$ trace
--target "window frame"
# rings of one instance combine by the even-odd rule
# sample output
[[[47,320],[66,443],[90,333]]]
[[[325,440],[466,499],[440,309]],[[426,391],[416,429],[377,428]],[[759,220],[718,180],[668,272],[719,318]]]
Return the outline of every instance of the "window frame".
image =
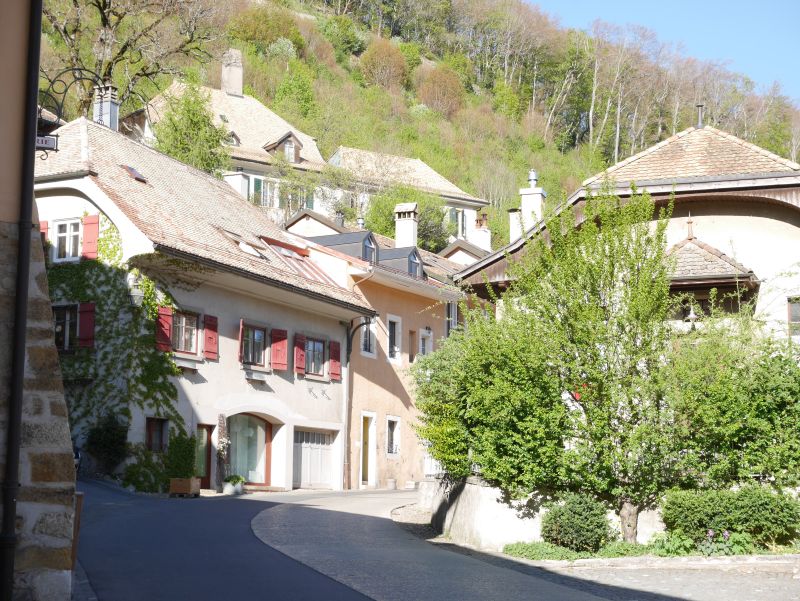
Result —
[[[269,347],[268,340],[269,328],[265,325],[245,321],[242,325],[242,338],[241,342],[242,346],[242,358],[241,363],[244,368],[267,368],[269,365]],[[262,362],[258,363],[246,361],[245,356],[245,334],[247,330],[260,331],[263,333],[262,352]]]
[[[306,336],[305,343],[305,375],[324,378],[326,374],[326,354],[325,350],[327,341],[324,338],[311,336]],[[320,372],[313,371],[309,368],[312,358],[316,354],[320,354]],[[320,351],[310,350],[310,345],[315,345],[319,343]]]
[[[52,251],[50,260],[54,263],[59,263],[76,262],[80,260],[82,253],[83,223],[81,218],[70,218],[57,220],[53,222],[53,231],[51,243]],[[58,231],[59,225],[67,225],[67,232],[63,235],[67,240],[65,246],[68,247],[70,238],[77,235],[77,253],[73,256],[66,256],[62,258],[58,258],[58,251],[60,235]],[[69,226],[77,223],[78,227],[74,234],[69,233]]]
[[[432,331],[421,329],[418,333],[418,347],[416,357],[428,355],[433,351],[433,335]],[[425,342],[427,342],[428,348],[426,353],[422,351]]]
[[[288,163],[297,163],[296,156],[296,144],[292,138],[288,138],[283,145],[284,157]]]
[[[387,343],[386,354],[388,361],[392,363],[402,363],[402,318],[392,314],[387,314],[386,321]],[[392,345],[392,324],[395,324],[394,331],[394,338],[395,344]]]
[[[390,458],[399,458],[401,450],[401,446],[400,442],[401,436],[401,421],[400,417],[392,415],[386,415],[386,439],[384,447],[386,452],[386,456]],[[390,423],[394,423],[395,427],[391,430]],[[391,441],[390,438],[390,431],[391,433]]]
[[[787,309],[788,331],[789,337],[800,337],[800,297],[789,297],[787,300]],[[798,320],[793,319],[793,308],[796,307]]]
[[[445,307],[445,337],[449,337],[450,333],[458,327],[458,305],[456,301],[447,301]]]
[[[410,276],[417,278],[421,278],[422,276],[421,262],[416,253],[412,253],[409,257],[408,264],[408,270]]]
[[[145,448],[149,451],[155,453],[164,453],[167,449],[169,441],[169,420],[166,418],[151,416],[146,416],[145,421]],[[160,444],[160,448],[153,448],[151,434],[156,428],[151,428],[151,423],[158,425]]]
[[[200,313],[195,311],[187,310],[173,310],[171,340],[172,351],[181,355],[197,356],[199,351],[199,338],[201,330],[200,325]],[[175,346],[175,335],[178,330],[178,320],[181,316],[184,318],[188,316],[194,317],[195,321],[195,327],[193,345],[194,349],[190,351],[178,349]]]
[[[367,236],[364,240],[362,250],[362,259],[373,265],[377,262],[377,246],[370,236]]]
[[[78,303],[60,303],[52,305],[53,317],[53,324],[54,342],[56,339],[56,334],[55,330],[57,322],[56,317],[56,310],[73,310],[75,315],[74,324],[74,343],[70,344],[69,328],[67,331],[66,342],[66,346],[59,346],[56,341],[56,347],[59,353],[72,353],[78,348],[79,334],[79,318],[80,312]]]
[[[371,319],[369,324],[361,328],[360,353],[364,357],[375,359],[377,356],[377,348],[376,324],[377,318]],[[369,340],[369,349],[365,349],[365,340]],[[362,324],[365,319],[367,318],[362,318]]]
[[[248,189],[248,197],[252,200],[257,198],[258,203],[257,206],[264,208],[274,208],[276,199],[278,195],[279,182],[260,175],[251,174],[247,176],[249,180]],[[258,197],[256,197],[256,181],[260,191]]]

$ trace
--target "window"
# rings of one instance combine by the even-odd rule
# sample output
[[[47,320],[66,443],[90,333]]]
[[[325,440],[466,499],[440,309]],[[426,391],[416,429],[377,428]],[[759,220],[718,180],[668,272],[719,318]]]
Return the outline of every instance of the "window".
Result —
[[[265,365],[265,357],[266,329],[244,325],[242,331],[242,363],[253,365]]]
[[[453,301],[448,301],[446,307],[446,336],[449,336],[452,330],[456,328],[458,324],[457,320],[458,310],[457,303]]]
[[[197,329],[197,315],[187,313],[175,312],[173,316],[172,333],[172,346],[174,351],[188,353],[196,354]]]
[[[284,149],[285,157],[287,161],[292,163],[296,162],[295,159],[295,145],[293,140],[289,139],[284,143]]]
[[[251,181],[250,199],[256,204],[263,207],[272,207],[274,204],[274,200],[277,195],[277,183],[273,181],[264,179],[260,177],[252,176]]]
[[[409,259],[409,274],[415,277],[421,277],[420,262],[418,258],[417,258],[416,254],[412,254]]]
[[[324,375],[324,342],[321,340],[307,338],[305,348],[305,370],[306,374],[318,375],[320,376]]]
[[[146,448],[153,452],[162,452],[166,450],[168,435],[168,420],[161,418],[148,417],[146,420]]]
[[[370,320],[365,326],[361,328],[361,351],[363,355],[373,358],[375,357],[375,323]],[[363,320],[367,320],[369,318],[362,318]]]
[[[70,351],[77,347],[77,336],[78,305],[68,305],[66,306],[53,306],[54,328],[55,341],[58,351]]]
[[[362,259],[372,264],[376,263],[376,248],[375,244],[369,236],[364,240],[363,247],[363,252]]]
[[[400,433],[399,422],[399,418],[391,417],[387,417],[387,454],[391,455],[395,455],[399,454]]]
[[[419,346],[418,355],[423,356],[429,354],[432,350],[432,333],[429,328],[425,330],[420,332],[419,341]]]
[[[389,360],[396,361],[400,360],[400,341],[401,323],[399,318],[391,315],[387,317],[388,343],[388,347],[387,352]]]
[[[80,258],[80,219],[58,222],[56,225],[56,239],[54,247],[54,261],[63,261],[76,260]]]
[[[459,211],[460,223],[460,237],[466,240],[466,231],[467,219],[466,212],[462,210],[463,211]]]
[[[789,336],[800,336],[800,297],[796,298],[789,299]]]

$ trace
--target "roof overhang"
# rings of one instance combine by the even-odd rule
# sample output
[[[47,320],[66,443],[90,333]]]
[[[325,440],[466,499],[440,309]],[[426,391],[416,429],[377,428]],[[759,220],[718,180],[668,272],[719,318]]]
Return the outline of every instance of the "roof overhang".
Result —
[[[397,290],[401,290],[438,301],[457,301],[463,298],[463,293],[459,290],[451,288],[435,285],[424,280],[415,278],[378,267],[373,266],[370,271],[372,275],[367,278],[375,282]]]

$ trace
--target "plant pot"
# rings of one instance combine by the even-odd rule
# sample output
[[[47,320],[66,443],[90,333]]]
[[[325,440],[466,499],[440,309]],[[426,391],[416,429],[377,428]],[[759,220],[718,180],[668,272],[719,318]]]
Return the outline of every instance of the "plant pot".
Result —
[[[189,478],[170,478],[169,494],[172,495],[199,496],[200,492],[200,478],[194,477]]]
[[[223,494],[232,495],[238,495],[243,494],[244,490],[243,489],[243,484],[239,483],[233,484],[229,482],[225,482],[223,485]]]

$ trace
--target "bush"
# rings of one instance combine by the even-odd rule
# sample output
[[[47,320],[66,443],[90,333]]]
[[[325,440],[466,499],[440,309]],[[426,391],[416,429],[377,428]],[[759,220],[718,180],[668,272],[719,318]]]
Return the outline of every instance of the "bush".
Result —
[[[164,457],[164,467],[168,478],[189,478],[194,476],[195,466],[196,441],[194,436],[189,436],[180,432],[175,432],[171,434],[167,451]]]
[[[377,38],[370,45],[361,57],[361,71],[368,82],[387,89],[400,88],[406,76],[406,61],[401,51],[387,39]]]
[[[157,493],[166,491],[168,484],[163,458],[163,454],[150,451],[143,445],[133,445],[131,455],[135,460],[124,468],[122,480],[123,486],[132,486],[139,492]]]
[[[797,536],[800,525],[800,503],[786,495],[777,493],[765,487],[749,484],[736,491],[669,491],[662,509],[662,518],[669,531],[682,531],[698,544],[706,540],[709,530],[719,533],[726,531],[751,535],[754,543],[761,546],[772,544],[788,544]]]
[[[229,22],[227,29],[228,37],[252,44],[260,54],[265,54],[271,44],[281,38],[288,39],[300,53],[305,47],[305,41],[300,32],[290,11],[282,8],[273,7],[266,5],[259,5],[250,8],[240,13]]]
[[[553,505],[542,519],[542,538],[547,542],[568,548],[574,551],[584,551],[595,552],[610,540],[611,534],[605,505],[587,495],[571,494],[565,496],[563,504]]]
[[[224,482],[229,483],[233,485],[242,484],[246,483],[246,479],[242,476],[237,474],[233,474],[224,478]]]
[[[274,99],[276,107],[283,112],[296,113],[306,118],[316,107],[313,92],[313,73],[305,64],[298,60],[291,60],[290,69],[277,88]]]
[[[413,42],[401,42],[399,45],[399,49],[405,59],[408,71],[412,71],[421,64],[421,54],[419,45]]]
[[[88,431],[86,446],[87,450],[97,462],[98,467],[102,473],[112,474],[115,469],[128,455],[127,436],[129,425],[121,421],[113,414],[109,413],[100,418]]]
[[[577,559],[590,558],[591,554],[586,552],[580,553],[564,547],[545,542],[538,542],[526,543],[520,542],[506,545],[503,550],[504,553],[512,556],[519,557],[531,560],[564,560],[573,561]]]
[[[650,548],[655,555],[663,557],[674,556],[681,556],[690,554],[696,549],[695,542],[681,531],[678,530],[673,532],[664,532],[656,534],[650,542]]]
[[[463,99],[463,88],[457,75],[451,70],[445,67],[437,67],[426,74],[420,86],[418,93],[421,100],[431,109],[449,117],[461,107]]]
[[[704,541],[700,542],[697,546],[697,550],[706,556],[715,555],[741,555],[751,553],[754,549],[753,539],[750,535],[743,533],[732,533],[727,531],[717,532],[709,530]]]
[[[322,33],[334,48],[337,61],[341,63],[345,61],[350,55],[361,53],[364,49],[364,44],[354,24],[351,19],[343,15],[339,15],[326,20],[321,27]]]
[[[651,550],[649,546],[617,540],[611,542],[599,549],[599,550],[594,556],[604,558],[627,557],[636,557],[649,554]]]

